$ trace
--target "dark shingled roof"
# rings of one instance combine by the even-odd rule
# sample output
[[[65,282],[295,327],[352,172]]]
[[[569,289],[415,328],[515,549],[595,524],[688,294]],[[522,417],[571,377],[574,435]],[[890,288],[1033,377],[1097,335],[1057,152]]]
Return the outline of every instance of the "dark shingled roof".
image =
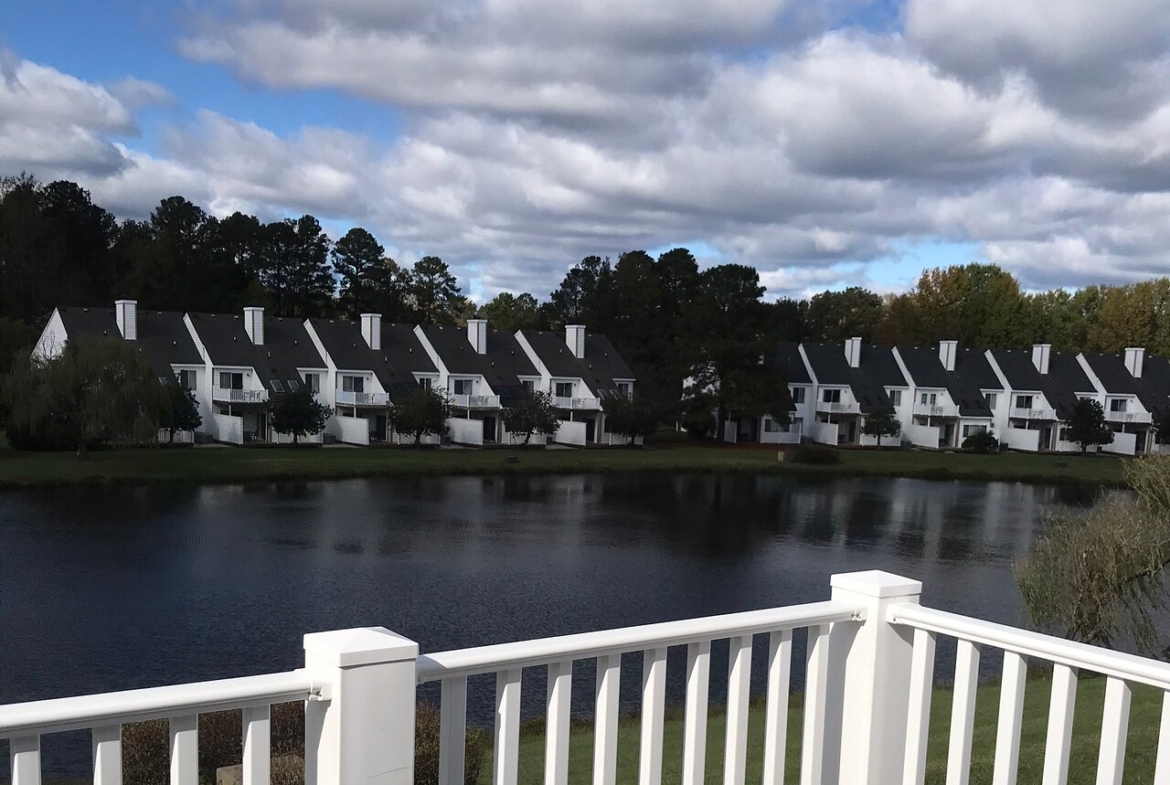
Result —
[[[143,353],[157,375],[171,377],[173,365],[202,365],[203,361],[184,323],[182,313],[153,311],[138,309],[136,318],[137,324],[137,340],[133,342]],[[62,307],[57,309],[68,336],[84,334],[121,337],[113,309]]]
[[[986,404],[982,390],[1001,390],[1002,386],[982,351],[969,349],[958,350],[956,354],[955,371],[947,372],[939,357],[938,349],[930,347],[898,346],[898,352],[917,386],[946,389],[957,406],[962,416],[977,417],[992,417],[992,412]]]
[[[897,366],[889,346],[862,345],[859,367],[855,369],[848,364],[842,344],[802,343],[803,347],[815,376],[820,384],[849,385],[863,413],[884,412],[893,413],[893,408],[884,387],[907,387],[908,383]]]
[[[1077,400],[1076,393],[1095,393],[1095,388],[1085,374],[1074,354],[1062,352],[1050,352],[1049,373],[1045,375],[1040,374],[1032,363],[1031,350],[998,350],[992,350],[993,356],[1013,390],[1022,391],[1041,391],[1061,419],[1067,417]]]
[[[539,372],[531,362],[513,333],[487,328],[487,352],[482,355],[478,354],[468,339],[466,328],[461,327],[428,325],[423,327],[424,333],[450,374],[458,375],[481,375],[505,405],[522,397],[525,392],[519,376],[539,376]]]
[[[799,344],[795,342],[782,342],[772,356],[772,364],[776,365],[784,372],[787,383],[792,384],[811,384],[812,382],[804,362],[799,353]]]
[[[408,395],[419,387],[413,373],[437,373],[437,369],[414,332],[413,325],[381,323],[381,350],[370,349],[362,335],[360,323],[317,318],[310,321],[323,346],[340,370],[372,370],[392,400]]]
[[[634,378],[632,372],[604,335],[587,333],[585,341],[585,355],[583,359],[576,358],[568,346],[563,334],[541,330],[524,330],[523,335],[553,377],[581,378],[599,397],[616,389],[615,379],[630,380]]]
[[[264,387],[272,391],[271,381],[278,378],[283,384],[289,380],[299,380],[298,368],[324,369],[327,365],[313,344],[300,318],[268,317],[264,318],[264,345],[255,346],[246,333],[242,315],[189,313],[189,317],[213,364],[219,366],[240,366],[253,368]]]
[[[1167,383],[1170,372],[1170,364],[1163,358],[1158,358],[1148,355],[1144,359],[1141,378],[1134,378],[1125,365],[1124,355],[1114,354],[1084,353],[1084,356],[1093,372],[1101,382],[1107,393],[1118,394],[1131,394],[1137,396],[1147,411],[1158,416],[1170,406],[1170,388]]]

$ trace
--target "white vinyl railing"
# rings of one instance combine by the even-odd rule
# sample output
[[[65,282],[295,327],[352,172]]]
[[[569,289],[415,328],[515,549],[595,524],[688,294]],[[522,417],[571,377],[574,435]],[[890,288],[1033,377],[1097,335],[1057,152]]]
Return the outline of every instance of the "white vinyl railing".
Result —
[[[336,402],[341,405],[374,406],[386,406],[389,402],[388,393],[366,392],[361,392],[338,390],[336,392]]]
[[[913,414],[921,416],[952,417],[959,417],[959,410],[958,406],[952,405],[942,405],[926,404],[919,402],[914,404],[913,409]]]
[[[817,401],[816,408],[818,412],[841,414],[860,414],[860,405],[855,402],[835,402]]]
[[[234,403],[262,403],[268,400],[268,391],[263,389],[232,389],[217,387],[213,389],[213,399],[217,401],[222,401]]]
[[[1117,411],[1107,410],[1105,413],[1105,419],[1110,422],[1133,423],[1138,423],[1147,424],[1152,423],[1152,415],[1148,412],[1126,411]]]
[[[1057,420],[1055,410],[1050,408],[1029,408],[1013,407],[1010,411],[1010,417],[1015,419],[1036,420]]]
[[[363,628],[305,635],[305,668],[289,672],[176,686],[0,706],[0,739],[9,739],[12,785],[41,784],[41,735],[91,728],[95,785],[121,785],[122,775],[121,725],[161,717],[170,720],[170,785],[198,784],[198,715],[243,708],[243,785],[267,785],[270,774],[270,706],[289,701],[305,701],[305,781],[314,785],[359,785],[373,781],[409,784],[414,778],[414,723],[418,684],[440,683],[440,785],[464,785],[469,677],[495,673],[493,785],[517,785],[522,684],[525,668],[547,672],[544,782],[555,785],[568,782],[573,664],[582,660],[596,663],[592,774],[595,785],[616,785],[620,680],[624,654],[642,654],[638,784],[662,785],[668,659],[671,647],[685,647],[682,785],[703,785],[706,776],[708,707],[713,641],[729,640],[723,785],[747,785],[749,704],[754,636],[767,636],[762,785],[783,785],[795,630],[805,629],[804,694],[798,781],[802,784],[923,785],[938,636],[957,640],[946,782],[961,785],[969,781],[980,658],[985,649],[1001,649],[1004,658],[991,783],[1013,785],[1017,778],[1028,662],[1040,662],[1053,669],[1042,785],[1067,783],[1078,677],[1086,671],[1106,678],[1096,783],[1122,784],[1132,686],[1146,684],[1164,693],[1154,782],[1170,783],[1170,664],[919,606],[920,582],[875,571],[833,576],[831,600],[802,605],[420,655],[417,644],[382,628]]]

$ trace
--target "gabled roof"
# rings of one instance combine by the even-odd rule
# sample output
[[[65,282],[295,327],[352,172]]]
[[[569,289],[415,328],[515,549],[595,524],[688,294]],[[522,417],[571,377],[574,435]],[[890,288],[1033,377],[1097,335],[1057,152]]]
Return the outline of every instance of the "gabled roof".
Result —
[[[156,374],[168,377],[172,376],[172,365],[200,365],[203,361],[184,323],[182,313],[138,309],[136,317],[137,329],[137,339],[133,342],[144,354]],[[113,309],[99,308],[61,307],[57,309],[68,336],[92,335],[122,338]]]
[[[372,371],[392,400],[409,394],[419,388],[414,373],[437,374],[437,369],[414,332],[413,325],[381,323],[381,349],[371,350],[362,335],[360,323],[317,318],[311,320],[311,324],[336,366],[341,370]]]
[[[513,333],[487,328],[486,353],[482,355],[478,354],[467,337],[466,328],[449,326],[428,325],[422,328],[427,339],[431,344],[451,375],[481,375],[500,398],[502,404],[523,397],[524,391],[520,376],[539,376],[539,372],[528,358]]]
[[[956,352],[955,371],[947,371],[940,359],[938,350],[932,347],[898,346],[898,352],[915,384],[920,387],[930,387],[946,389],[959,410],[961,416],[980,417],[991,417],[992,413],[983,396],[982,390],[1001,390],[1002,386],[982,351],[962,348]]]
[[[523,336],[553,377],[580,378],[600,396],[605,392],[616,390],[615,379],[630,380],[634,378],[632,372],[604,335],[587,333],[585,339],[585,356],[579,360],[570,350],[563,335],[555,332],[542,330],[523,330]]]
[[[815,377],[820,384],[849,386],[863,413],[881,412],[893,412],[893,408],[884,387],[907,387],[908,383],[897,366],[890,347],[866,345],[862,346],[859,368],[852,368],[847,361],[842,344],[803,343],[802,347],[807,355]]]
[[[1170,379],[1170,365],[1164,358],[1144,357],[1142,377],[1136,379],[1126,367],[1124,357],[1116,354],[1084,353],[1083,355],[1093,372],[1101,382],[1107,393],[1136,395],[1148,412],[1159,414],[1170,407],[1170,387],[1166,386]]]
[[[1051,352],[1049,362],[1049,373],[1041,375],[1032,363],[1031,350],[1004,350],[996,349],[991,352],[1013,391],[1041,391],[1062,419],[1069,414],[1077,400],[1077,393],[1095,393],[1095,388],[1084,372],[1074,354],[1063,352]]]
[[[324,369],[326,365],[310,338],[300,318],[268,317],[264,318],[264,344],[258,346],[253,344],[244,327],[243,319],[241,315],[189,313],[189,317],[213,365],[247,367],[253,368],[264,387],[272,391],[271,381],[276,378],[284,383],[290,380],[299,380],[298,368]]]
[[[795,342],[782,342],[773,353],[771,363],[780,368],[784,372],[787,384],[811,384],[812,381],[804,362],[799,353],[799,344]]]

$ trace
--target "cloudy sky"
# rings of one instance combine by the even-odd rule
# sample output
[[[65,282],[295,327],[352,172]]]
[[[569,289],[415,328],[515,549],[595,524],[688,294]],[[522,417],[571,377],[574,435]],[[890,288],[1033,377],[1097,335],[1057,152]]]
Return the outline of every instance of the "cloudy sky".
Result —
[[[1163,0],[808,0],[43,0],[0,3],[0,172],[76,180],[120,217],[145,216],[160,199],[178,192],[221,216],[239,209],[269,218],[312,212],[336,235],[355,223],[371,229],[400,261],[437,253],[453,265],[469,290],[482,297],[506,288],[546,295],[581,256],[687,245],[707,264],[733,260],[757,266],[773,297],[859,284],[885,291],[904,289],[924,267],[987,259],[1012,270],[1029,289],[1127,281],[1170,272],[1170,18]]]

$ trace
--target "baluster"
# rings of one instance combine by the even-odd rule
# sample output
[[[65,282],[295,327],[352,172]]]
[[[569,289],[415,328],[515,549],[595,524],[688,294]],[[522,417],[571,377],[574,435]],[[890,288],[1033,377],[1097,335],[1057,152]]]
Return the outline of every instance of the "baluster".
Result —
[[[40,739],[39,735],[32,736],[13,738],[9,740],[9,748],[12,785],[41,785]]]
[[[730,640],[727,716],[724,773],[724,785],[744,785],[746,774],[746,761],[751,669],[752,635],[736,636]]]
[[[198,785],[198,719],[196,714],[171,718],[169,722],[171,759],[170,774],[170,785]]]
[[[621,654],[597,657],[596,672],[595,735],[594,744],[593,785],[616,785],[616,764]]]
[[[805,705],[802,746],[801,785],[820,785],[822,778],[827,701],[830,625],[820,625],[808,628]]]
[[[915,629],[912,653],[906,754],[904,765],[904,785],[923,785],[925,776],[936,644],[936,634],[925,630]]]
[[[993,775],[993,785],[1015,785],[1018,771],[1020,736],[1022,725],[1023,705],[1027,674],[1026,660],[1023,656],[1014,652],[1006,651],[1004,655],[997,736]]]
[[[1107,681],[1104,705],[1096,785],[1121,785],[1123,774],[1130,705],[1132,694],[1132,688],[1122,679],[1110,677]]]
[[[493,762],[493,785],[516,785],[518,772],[518,750],[520,711],[520,698],[522,670],[518,668],[501,672],[497,675],[495,733],[495,748]]]
[[[456,677],[441,680],[440,731],[439,785],[464,785],[466,725],[467,677]]]
[[[269,785],[271,769],[271,706],[266,705],[244,708],[242,718],[243,748],[242,771],[242,785]]]
[[[548,667],[547,682],[547,721],[545,775],[545,785],[567,785],[568,779],[570,719],[571,698],[572,660],[551,663]],[[452,783],[452,785],[462,785],[462,783]]]
[[[709,680],[710,640],[688,644],[686,704],[686,712],[684,726],[684,748],[682,785],[704,785],[705,768]]]
[[[122,746],[121,742],[122,730],[121,725],[106,726],[92,728],[93,772],[94,785],[121,785],[122,779]]]
[[[786,753],[792,646],[792,633],[790,629],[771,633],[766,706],[763,785],[783,785]]]
[[[1077,686],[1077,669],[1064,665],[1056,664],[1053,671],[1047,736],[1045,753],[1042,785],[1066,785],[1068,773]]]
[[[956,664],[947,769],[946,785],[968,785],[969,777],[980,652],[979,647],[970,641],[959,640],[957,645]]]
[[[1170,781],[1170,692],[1165,692],[1163,696],[1162,711],[1154,783],[1161,783]]]
[[[643,668],[642,709],[640,749],[639,785],[661,785],[662,780],[663,740],[666,671],[668,650],[663,647],[644,652]]]

